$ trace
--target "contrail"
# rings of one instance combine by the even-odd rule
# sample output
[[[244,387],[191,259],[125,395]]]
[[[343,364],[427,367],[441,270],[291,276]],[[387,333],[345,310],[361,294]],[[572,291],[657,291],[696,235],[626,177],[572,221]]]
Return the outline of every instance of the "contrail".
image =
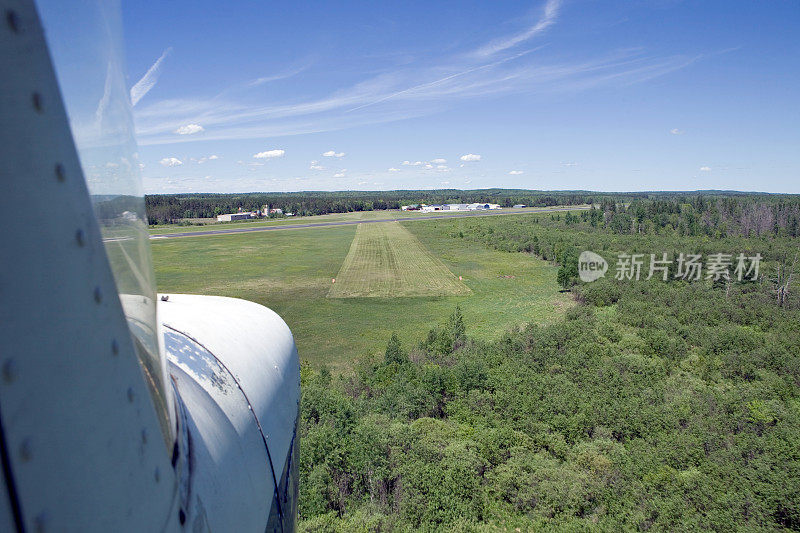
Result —
[[[131,88],[130,93],[131,103],[134,106],[151,90],[158,80],[160,72],[161,64],[168,54],[172,52],[172,47],[167,47],[158,59],[148,70],[140,80]]]
[[[516,46],[522,42],[527,40],[542,32],[556,22],[561,3],[561,0],[548,0],[544,7],[543,17],[533,26],[522,32],[514,36],[495,40],[475,51],[474,55],[478,57],[488,57],[512,47]]]
[[[344,112],[348,113],[368,107],[385,101],[406,93],[420,89],[432,87],[458,77],[477,71],[494,67],[498,65],[518,58],[531,52],[538,50],[543,47],[537,47],[537,48],[519,53],[513,56],[491,63],[482,65],[465,70],[434,81],[414,86],[385,96],[350,109]]]

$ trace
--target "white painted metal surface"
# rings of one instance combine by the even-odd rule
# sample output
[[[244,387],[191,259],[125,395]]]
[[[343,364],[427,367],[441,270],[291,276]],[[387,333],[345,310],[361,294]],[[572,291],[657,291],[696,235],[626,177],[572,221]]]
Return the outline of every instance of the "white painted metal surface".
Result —
[[[291,331],[277,314],[267,308],[251,302],[225,297],[170,294],[167,301],[159,301],[159,318],[166,329],[187,335],[213,355],[230,373],[246,397],[259,424],[268,445],[276,480],[281,478],[286,459],[291,450],[299,404],[299,360]]]
[[[101,238],[35,10],[30,0],[0,0],[0,167],[0,209],[6,221],[0,238],[4,261],[0,274],[0,415],[11,480],[6,479],[5,498],[14,505],[0,506],[0,526],[8,524],[7,512],[18,510],[16,528],[34,531],[157,531],[178,527],[177,486],[159,420],[138,359]],[[30,211],[47,215],[30,217]]]
[[[225,531],[234,523],[240,531],[265,531],[274,491],[272,475],[262,437],[246,399],[233,377],[208,350],[184,334],[167,328],[164,332],[166,349],[170,362],[170,371],[181,399],[185,406],[187,427],[190,437],[190,464],[186,481],[188,503],[186,509],[194,530],[197,524],[205,524],[212,531]]]
[[[114,171],[104,177],[111,181],[88,188],[83,174],[91,174],[93,161],[130,152],[125,124],[96,129],[88,155],[76,152],[43,35],[32,0],[0,0],[0,121],[0,210],[7,218],[0,242],[5,259],[0,274],[0,453],[4,494],[0,494],[0,531],[292,531],[296,514],[297,441],[296,436],[299,395],[299,360],[290,330],[275,313],[257,304],[228,298],[176,295],[159,305],[165,327],[159,330],[148,241],[136,206],[141,204],[140,191],[130,180],[135,174]],[[76,7],[97,7],[102,29],[113,33],[114,1],[91,0]],[[114,92],[111,73],[120,57],[111,49],[100,105]],[[170,357],[171,381],[166,382],[164,337]],[[122,115],[107,117],[97,109],[98,120],[129,120],[121,105]],[[86,83],[96,90],[97,78]]]

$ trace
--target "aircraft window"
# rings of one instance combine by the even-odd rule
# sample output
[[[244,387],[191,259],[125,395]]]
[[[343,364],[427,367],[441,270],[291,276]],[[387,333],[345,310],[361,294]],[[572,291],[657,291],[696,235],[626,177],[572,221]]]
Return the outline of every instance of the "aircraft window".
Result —
[[[150,256],[146,212],[128,93],[122,65],[122,42],[120,12],[118,3],[96,0],[65,4],[57,0],[43,0],[37,3],[78,153],[122,304],[140,361],[157,410],[167,446],[171,449],[174,440],[173,407],[166,394],[166,361],[161,355],[156,315],[155,280]]]

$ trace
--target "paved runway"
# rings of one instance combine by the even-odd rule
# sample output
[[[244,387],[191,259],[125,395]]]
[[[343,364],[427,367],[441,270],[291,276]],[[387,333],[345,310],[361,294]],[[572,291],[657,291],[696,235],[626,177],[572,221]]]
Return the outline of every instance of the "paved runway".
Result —
[[[505,212],[488,212],[480,211],[468,212],[451,215],[441,215],[401,217],[384,219],[341,221],[337,222],[302,223],[242,228],[236,228],[161,234],[150,235],[150,239],[160,239],[201,236],[234,234],[266,231],[309,228],[358,224],[439,219],[459,218],[477,216],[490,216],[547,213],[571,210],[587,210],[589,206],[555,206],[547,208],[531,208],[523,211]]]

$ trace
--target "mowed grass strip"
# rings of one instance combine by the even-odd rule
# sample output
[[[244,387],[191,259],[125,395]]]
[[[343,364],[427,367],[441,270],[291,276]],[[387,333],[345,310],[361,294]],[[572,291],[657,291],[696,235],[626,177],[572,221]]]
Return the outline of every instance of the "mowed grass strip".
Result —
[[[397,333],[406,349],[417,345],[431,326],[444,320],[460,304],[470,337],[486,341],[498,338],[507,329],[529,322],[546,323],[559,317],[573,302],[569,293],[560,293],[556,278],[557,266],[527,254],[500,252],[484,245],[452,236],[471,225],[484,223],[482,219],[425,220],[401,223],[410,232],[456,276],[461,276],[473,294],[408,298],[327,298],[331,282],[341,268],[355,236],[357,225],[151,241],[159,292],[224,295],[253,301],[275,310],[291,328],[302,360],[318,368],[324,365],[337,370],[351,369],[354,361],[368,354],[383,354],[392,333]]]
[[[470,289],[464,284],[410,232],[397,222],[359,224],[348,253],[337,276],[328,293],[329,298],[377,297],[381,298],[465,295],[471,293]]]

